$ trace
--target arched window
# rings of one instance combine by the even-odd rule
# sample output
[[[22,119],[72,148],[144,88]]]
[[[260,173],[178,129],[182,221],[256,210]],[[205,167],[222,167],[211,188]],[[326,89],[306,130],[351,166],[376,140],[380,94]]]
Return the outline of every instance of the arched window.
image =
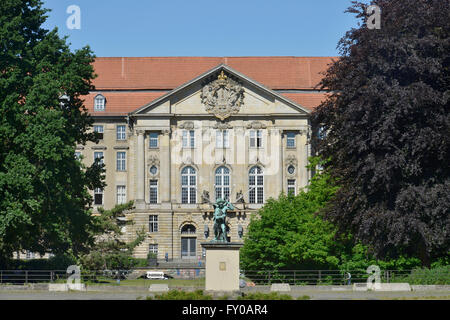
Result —
[[[216,202],[218,198],[224,199],[229,199],[230,191],[230,171],[227,167],[224,166],[218,167],[215,172],[215,196]]]
[[[264,180],[263,171],[259,166],[255,166],[250,169],[249,174],[249,202],[252,203],[263,203],[264,195]]]
[[[94,101],[94,111],[104,111],[105,109],[105,103],[106,99],[105,98],[102,94],[99,94],[95,96]]]
[[[188,224],[184,225],[181,229],[181,234],[194,234],[196,233],[196,229],[194,225],[190,224]]]
[[[192,204],[196,203],[196,170],[192,167],[188,166],[188,167],[183,168],[181,172],[182,188],[182,203]]]

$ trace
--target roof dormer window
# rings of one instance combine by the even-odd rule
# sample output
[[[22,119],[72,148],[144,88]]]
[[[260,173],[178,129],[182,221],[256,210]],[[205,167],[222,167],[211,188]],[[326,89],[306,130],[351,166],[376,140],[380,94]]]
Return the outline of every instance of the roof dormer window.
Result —
[[[94,111],[105,111],[105,105],[106,99],[103,95],[99,94],[94,98]]]

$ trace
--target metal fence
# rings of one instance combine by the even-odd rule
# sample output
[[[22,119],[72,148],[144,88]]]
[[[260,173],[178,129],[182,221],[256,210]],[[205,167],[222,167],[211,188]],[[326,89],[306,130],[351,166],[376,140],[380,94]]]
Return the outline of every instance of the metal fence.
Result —
[[[256,285],[266,285],[274,283],[287,283],[291,285],[344,285],[354,283],[366,282],[370,275],[364,270],[350,270],[345,272],[338,270],[282,270],[274,271],[261,270],[257,271],[241,271],[241,276],[247,281],[253,282]],[[380,281],[386,283],[400,281],[404,279],[411,274],[411,270],[385,270],[380,272]]]
[[[269,285],[275,283],[287,283],[291,285],[344,285],[348,284],[366,282],[370,275],[364,270],[350,270],[345,272],[337,270],[240,270],[240,277],[246,281],[249,285]],[[181,283],[185,280],[195,280],[198,285],[204,284],[205,271],[205,267],[189,268],[183,268],[175,267],[173,268],[141,268],[130,270],[107,270],[91,271],[81,270],[80,279],[82,283],[114,283],[118,280],[131,280],[126,282],[130,284],[141,282],[151,282],[152,280],[146,278],[146,271],[162,271],[166,277],[170,280],[174,279]],[[65,282],[71,274],[69,274],[64,270],[0,270],[0,284],[16,284],[39,283]],[[413,270],[381,270],[379,275],[381,283],[400,282],[409,282]],[[416,283],[422,284],[430,284],[426,274],[422,275],[416,272],[414,275]],[[450,284],[450,269],[440,274],[440,284]],[[133,280],[139,280],[134,283]]]
[[[184,280],[195,280],[204,279],[205,273],[205,268],[166,268],[162,269],[158,268],[152,269],[148,268],[125,270],[81,270],[80,275],[80,281],[84,283],[96,283],[103,284],[114,283],[118,280],[141,280],[140,282],[147,280],[152,281],[146,277],[146,270],[159,271],[163,272],[167,280],[173,279]],[[42,283],[65,282],[74,273],[69,273],[65,270],[0,270],[0,284],[17,284]]]

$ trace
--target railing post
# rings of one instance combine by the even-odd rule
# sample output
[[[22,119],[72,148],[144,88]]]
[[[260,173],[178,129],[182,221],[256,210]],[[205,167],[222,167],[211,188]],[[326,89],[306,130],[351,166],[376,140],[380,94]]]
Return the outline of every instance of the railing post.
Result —
[[[269,286],[271,283],[271,273],[269,270],[268,274]]]
[[[317,271],[320,273],[318,275],[319,279],[319,284],[321,281],[321,270]]]
[[[25,271],[25,283],[28,284],[28,271]]]
[[[296,283],[296,271],[294,271],[294,286]]]
[[[0,283],[2,283],[2,278],[3,272],[1,269],[0,274]]]

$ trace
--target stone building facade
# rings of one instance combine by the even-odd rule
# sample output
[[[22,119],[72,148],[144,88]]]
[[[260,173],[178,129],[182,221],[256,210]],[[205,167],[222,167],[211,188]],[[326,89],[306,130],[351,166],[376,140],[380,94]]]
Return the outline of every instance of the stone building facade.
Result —
[[[204,258],[200,243],[214,238],[211,203],[220,198],[227,198],[235,207],[227,219],[230,241],[240,241],[245,234],[252,215],[271,197],[275,198],[282,192],[297,192],[308,184],[311,174],[306,167],[310,151],[309,139],[311,132],[308,118],[311,111],[325,96],[313,89],[331,58],[263,58],[98,58],[94,66],[99,76],[95,83],[96,89],[86,97],[85,104],[95,120],[94,130],[104,135],[98,144],[78,145],[77,152],[86,164],[92,163],[96,157],[101,157],[106,166],[106,188],[93,193],[96,207],[112,208],[115,204],[133,200],[136,208],[126,215],[134,224],[126,227],[125,236],[129,241],[134,238],[137,230],[144,228],[147,234],[145,241],[135,250],[135,256],[145,258],[149,252],[155,252],[161,261],[167,256],[170,260],[196,260]]]

